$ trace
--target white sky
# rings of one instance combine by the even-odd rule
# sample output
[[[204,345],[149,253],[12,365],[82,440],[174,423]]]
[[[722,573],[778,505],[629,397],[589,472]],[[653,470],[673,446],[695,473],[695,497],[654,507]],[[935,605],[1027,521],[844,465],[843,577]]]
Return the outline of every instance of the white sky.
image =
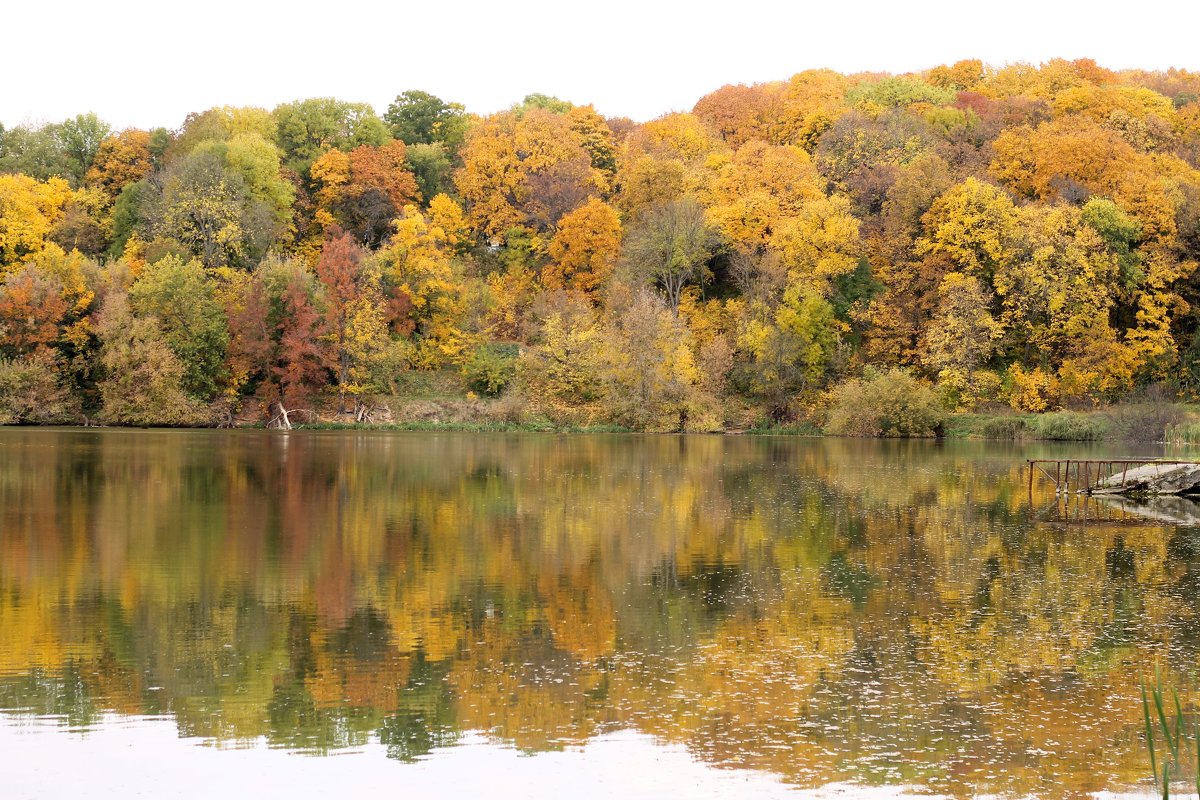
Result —
[[[138,0],[0,0],[0,122],[6,125],[57,120],[91,110],[115,126],[177,127],[188,112],[225,104],[270,106],[303,97],[328,96],[372,103],[381,114],[398,92],[418,87],[481,114],[504,108],[537,90],[578,103],[593,103],[602,114],[646,120],[672,110],[687,110],[702,95],[724,84],[782,79],[806,68],[828,67],[844,72],[871,70],[904,72],[974,56],[992,64],[1090,56],[1110,68],[1200,69],[1200,48],[1194,35],[1200,14],[1191,0],[1124,2],[1039,0],[792,1],[520,0],[392,0],[208,0],[198,3]]]

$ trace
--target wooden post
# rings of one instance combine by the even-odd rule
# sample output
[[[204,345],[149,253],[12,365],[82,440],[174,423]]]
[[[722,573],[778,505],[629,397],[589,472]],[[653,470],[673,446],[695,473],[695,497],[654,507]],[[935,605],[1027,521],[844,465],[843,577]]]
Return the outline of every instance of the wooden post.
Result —
[[[1033,485],[1034,479],[1034,471],[1035,467],[1033,462],[1031,459],[1028,464],[1029,471],[1028,486],[1028,492],[1031,498],[1032,496]]]

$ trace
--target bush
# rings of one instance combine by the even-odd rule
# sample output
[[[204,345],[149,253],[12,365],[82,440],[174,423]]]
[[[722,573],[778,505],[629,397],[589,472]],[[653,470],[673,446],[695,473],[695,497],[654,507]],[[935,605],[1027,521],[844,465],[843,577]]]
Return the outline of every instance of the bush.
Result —
[[[1112,429],[1119,437],[1131,440],[1156,442],[1164,440],[1168,429],[1179,425],[1185,420],[1186,414],[1180,406],[1166,402],[1142,402],[1113,406],[1105,411],[1105,416]]]
[[[64,387],[59,374],[57,359],[50,350],[43,348],[23,358],[10,360],[0,358],[0,424],[30,423],[35,424],[52,424],[70,421],[77,413],[77,404]]]
[[[1032,428],[1036,438],[1063,441],[1094,441],[1104,438],[1107,433],[1107,427],[1099,416],[1065,411],[1045,415],[1033,420]]]
[[[825,426],[826,432],[839,435],[856,436],[918,437],[931,436],[938,432],[945,418],[945,410],[939,403],[933,389],[902,370],[893,369],[885,372],[867,371],[862,379],[852,379],[833,389],[830,394],[830,409]]]
[[[469,355],[463,364],[462,370],[470,389],[482,395],[493,397],[502,393],[515,377],[519,347],[514,344],[493,343],[480,346]]]

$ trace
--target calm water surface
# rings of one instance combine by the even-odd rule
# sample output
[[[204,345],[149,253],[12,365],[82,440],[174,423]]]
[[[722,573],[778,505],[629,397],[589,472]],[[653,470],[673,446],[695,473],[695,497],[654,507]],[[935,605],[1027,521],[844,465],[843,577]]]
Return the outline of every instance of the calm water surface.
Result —
[[[1156,454],[1144,448],[1015,447],[962,442],[871,442],[763,437],[679,437],[0,429],[0,780],[20,797],[284,793],[295,798],[404,791],[451,797],[572,796],[736,797],[922,794],[1068,797],[1099,791],[1150,792],[1137,677],[1157,663],[1189,712],[1200,702],[1200,529],[1096,505],[1059,506],[1046,490],[1027,496],[1024,457]]]

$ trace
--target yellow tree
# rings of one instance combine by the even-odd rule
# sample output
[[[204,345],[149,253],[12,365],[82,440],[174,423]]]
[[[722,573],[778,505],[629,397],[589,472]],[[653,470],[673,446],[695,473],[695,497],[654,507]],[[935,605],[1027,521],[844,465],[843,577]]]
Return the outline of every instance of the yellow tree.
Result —
[[[948,190],[935,200],[929,210],[922,218],[923,234],[916,242],[916,254],[928,257],[944,257],[960,272],[986,279],[999,267],[1011,258],[1011,241],[1017,222],[1017,213],[1012,201],[1003,190],[972,177]]]
[[[436,368],[456,359],[468,344],[467,335],[459,328],[463,307],[463,290],[446,232],[428,221],[417,207],[409,205],[395,223],[395,232],[379,255],[385,287],[399,313],[393,323],[397,328],[411,332],[417,341],[412,365],[422,368]]]
[[[1071,379],[1062,391],[1077,394],[1092,391],[1105,392],[1129,388],[1133,372],[1130,355],[1118,346],[1117,335],[1109,323],[1109,311],[1113,304],[1112,289],[1118,282],[1118,264],[1094,229],[1081,223],[1079,209],[1064,206],[1048,207],[1031,206],[1021,211],[1021,231],[1017,254],[995,271],[994,286],[1002,301],[1002,322],[1011,334],[1012,343],[1025,364],[1055,370],[1066,365]]]
[[[961,392],[970,393],[974,390],[975,370],[990,357],[997,348],[1002,329],[989,312],[990,298],[978,279],[959,272],[950,272],[939,284],[937,310],[926,332],[924,361],[929,368],[938,374],[939,383]]]
[[[450,250],[462,254],[471,246],[470,229],[461,206],[446,194],[440,193],[431,199],[428,210],[430,226],[441,230],[446,245]]]
[[[838,324],[830,304],[810,281],[798,280],[788,284],[782,302],[771,312],[754,308],[749,309],[752,316],[746,321],[738,341],[739,347],[754,359],[750,380],[753,392],[767,401],[772,417],[778,421],[792,416],[792,401],[797,393],[814,390],[821,386],[839,343]]]
[[[620,251],[622,228],[619,217],[613,208],[597,198],[593,198],[585,204],[562,218],[548,248],[550,263],[543,268],[541,278],[543,285],[550,289],[563,289],[584,294],[593,298],[612,272]]]
[[[589,193],[602,194],[609,182],[608,173],[594,165],[592,149],[602,148],[595,131],[583,124],[585,120],[534,108],[519,115],[511,111],[487,117],[469,131],[462,155],[463,166],[455,173],[455,185],[468,206],[468,222],[486,237],[498,238],[509,228],[532,222],[542,227],[553,224],[562,214],[586,200]],[[597,150],[596,155],[603,162],[603,154]]]
[[[596,112],[592,105],[573,106],[565,115],[571,130],[578,138],[579,143],[589,155],[592,167],[604,174],[606,180],[604,187],[606,191],[616,170],[616,148],[612,131],[603,117]]]
[[[681,199],[686,196],[703,194],[712,176],[712,165],[722,163],[728,154],[728,148],[710,132],[699,118],[691,114],[669,114],[646,123],[630,132],[622,146],[617,176],[618,196],[616,203],[628,216],[635,217],[647,208]]]
[[[93,162],[86,175],[86,184],[100,188],[113,201],[124,187],[146,177],[154,166],[150,150],[150,135],[146,130],[128,129],[101,141]]]
[[[797,147],[771,145],[761,141],[751,141],[743,146],[718,170],[707,195],[709,219],[729,241],[746,250],[769,247],[787,219],[798,216],[806,204],[823,198],[820,177],[808,153]]]
[[[703,378],[692,349],[691,336],[682,318],[659,297],[649,290],[636,290],[615,305],[607,322],[604,371],[605,403],[613,420],[632,429],[664,431],[709,430],[719,427],[720,421],[714,409],[703,401],[700,391]]]
[[[918,358],[918,338],[936,303],[936,289],[946,270],[920,259],[915,250],[916,241],[922,232],[921,219],[937,198],[955,184],[949,165],[937,155],[928,155],[914,160],[900,170],[883,203],[881,220],[867,228],[864,247],[874,277],[882,283],[884,291],[871,300],[858,316],[868,323],[865,333],[865,350],[872,360],[890,364],[915,364]]]
[[[812,152],[820,135],[831,127],[838,117],[845,112],[843,100],[850,82],[846,77],[830,70],[806,70],[793,76],[782,89],[777,103],[772,110],[769,126],[772,142],[780,144],[794,144]]]
[[[647,154],[623,156],[617,178],[618,194],[616,200],[618,207],[628,216],[636,216],[645,209],[657,204],[670,202],[681,199],[689,190],[688,168],[681,160]]]
[[[601,373],[604,357],[604,339],[590,304],[578,296],[565,296],[563,303],[550,309],[543,322],[538,339],[532,346],[524,349],[520,358],[519,371],[532,409],[561,420],[582,423],[592,423],[599,413],[597,405],[602,393]]]
[[[789,272],[792,282],[801,282],[827,292],[828,281],[851,272],[856,268],[861,252],[858,220],[852,213],[849,199],[841,194],[828,197],[820,197],[804,204],[796,215],[783,222],[774,242]]]
[[[933,68],[926,73],[925,77],[933,85],[958,91],[967,91],[976,89],[984,76],[984,66],[981,60],[974,59],[957,61],[952,65],[942,65]]]
[[[1176,158],[1151,156],[1137,151],[1116,132],[1089,119],[1076,116],[1051,121],[1035,128],[1024,126],[1003,131],[994,142],[995,158],[990,167],[991,173],[1016,193],[1041,200],[1067,199],[1074,201],[1091,194],[1110,197],[1139,222],[1145,239],[1171,241],[1176,235],[1174,188],[1181,181],[1196,183],[1200,176]]]
[[[64,179],[55,177],[42,182],[21,174],[0,174],[0,273],[45,248],[49,233],[74,194]]]

